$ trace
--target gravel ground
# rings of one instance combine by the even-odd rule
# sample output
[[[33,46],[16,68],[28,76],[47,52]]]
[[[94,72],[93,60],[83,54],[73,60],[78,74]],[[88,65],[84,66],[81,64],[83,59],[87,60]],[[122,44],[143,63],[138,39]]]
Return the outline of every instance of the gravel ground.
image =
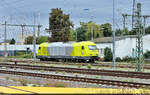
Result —
[[[125,87],[121,87],[111,86],[101,85],[86,83],[73,82],[60,80],[49,79],[37,78],[29,77],[25,76],[9,75],[5,74],[1,74],[0,79],[0,85],[9,86],[22,86],[23,84],[24,83],[20,82],[21,80],[26,81],[28,82],[26,84],[29,86],[57,86],[74,87],[90,87],[94,88],[92,87],[101,88],[123,88]],[[41,71],[37,71],[27,70],[17,69],[17,71],[22,71],[33,72],[31,73],[35,72],[48,74],[60,75],[71,76],[81,77],[94,78],[101,79],[112,80],[116,80],[128,82],[132,82],[145,83],[150,83],[150,79],[143,79],[131,78],[115,77],[108,76],[92,75],[88,75],[73,73],[75,74],[63,72],[53,72]],[[35,65],[45,66],[60,67],[64,67],[79,68],[79,65],[69,65],[53,64],[47,64],[43,63],[45,64],[37,64]],[[107,70],[114,70],[110,67],[105,67],[91,66],[92,69]],[[135,71],[135,69],[123,68],[116,68],[116,70],[125,71]],[[80,68],[86,68],[87,70],[87,66],[80,66]],[[150,72],[150,70],[146,70],[145,68],[144,72]],[[20,64],[28,64],[30,63],[17,63]],[[13,64],[14,64],[14,62],[10,62]],[[11,69],[9,70],[13,70],[15,69]],[[34,65],[35,64],[30,64],[32,65]],[[10,77],[9,78],[9,79],[6,78]],[[10,63],[9,61],[8,63]]]
[[[130,82],[145,83],[150,83],[150,79],[145,79],[131,78],[117,77],[112,76],[108,76],[94,75],[82,74],[74,73],[60,72],[54,72],[41,70],[41,71],[26,70],[20,69],[15,69],[18,71],[28,72],[37,73],[49,74],[56,75],[60,75],[69,76],[76,77],[91,78],[101,79],[110,80],[114,80],[121,81]],[[14,71],[14,69],[9,69],[12,70]]]
[[[88,83],[78,82],[65,81],[61,80],[51,79],[41,78],[35,77],[23,76],[17,75],[1,74],[0,83],[1,86],[41,86],[56,87],[66,87],[81,88],[126,88],[124,87],[110,86],[104,85],[100,85]],[[20,81],[23,81],[27,84],[22,84],[24,83]],[[14,80],[15,78],[15,82]]]
[[[17,64],[22,64],[33,65],[44,66],[57,67],[62,67],[75,68],[82,68],[80,69],[84,68],[82,69],[88,69],[88,67],[86,66],[76,65],[78,64],[73,65],[69,65],[65,64],[66,65],[58,64],[44,64],[46,63],[41,64],[43,63],[39,64],[40,63],[36,64],[23,63],[19,63]],[[91,69],[106,70],[113,70],[113,68],[111,67],[107,67],[95,66],[91,66]],[[127,68],[118,68],[117,66],[116,70],[121,71],[131,71],[135,72],[136,70],[137,69]],[[141,72],[149,72],[150,74],[150,70],[149,69],[145,69]],[[6,63],[13,64],[14,64],[14,62],[8,62]]]
[[[17,70],[7,68],[7,70],[16,71],[28,72],[37,73],[47,74],[58,75],[71,76],[75,77],[94,78],[98,79],[113,80],[122,81],[129,82],[144,83],[150,83],[150,79],[144,79],[130,78],[117,77],[107,76],[93,75],[82,74],[74,73],[59,72],[58,72],[42,71],[44,70],[40,71],[27,70],[19,69],[15,69]],[[88,83],[90,84],[86,83],[82,83],[85,84],[83,87],[87,86],[88,87],[106,87],[103,85],[101,85],[92,84]],[[73,85],[76,85],[77,84],[78,85],[74,87],[80,87],[81,86],[80,83],[77,82],[73,82],[74,83],[76,83]],[[114,88],[115,86],[105,86],[107,87],[109,87]],[[68,86],[70,87],[74,86],[72,85],[71,84],[72,84],[72,81],[70,85]],[[66,81],[60,80],[58,81],[64,82]],[[70,82],[67,82],[68,85]],[[35,78],[37,79],[34,80],[38,79],[40,78]],[[41,79],[44,80],[41,78],[39,79]]]

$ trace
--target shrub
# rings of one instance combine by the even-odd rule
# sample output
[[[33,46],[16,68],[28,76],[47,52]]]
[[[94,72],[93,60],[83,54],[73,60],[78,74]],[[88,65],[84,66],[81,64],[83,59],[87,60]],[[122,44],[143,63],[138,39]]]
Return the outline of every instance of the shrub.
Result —
[[[7,76],[6,79],[7,80],[11,79]]]
[[[24,52],[17,52],[16,55],[24,55],[26,53]]]
[[[64,71],[60,72],[64,75],[66,72]]]
[[[112,61],[112,52],[110,48],[106,47],[104,50],[104,61],[108,61],[106,62],[111,61]]]
[[[116,57],[116,62],[121,62],[122,61],[120,57]]]
[[[88,63],[87,68],[90,69],[92,68],[90,63],[89,65]]]
[[[27,86],[27,82],[28,83],[26,80],[22,79],[19,80],[20,82],[23,86]]]
[[[15,78],[11,79],[15,82],[18,80]]]
[[[104,61],[104,58],[99,58],[99,61]]]
[[[44,70],[40,70],[41,74],[42,73],[46,72]]]
[[[127,56],[123,58],[122,61],[129,62],[137,60],[135,59],[137,58],[133,58],[131,57]]]
[[[83,65],[78,65],[79,70],[82,66]]]
[[[144,53],[144,58],[146,58],[146,59],[150,58],[150,51],[146,51],[148,52]]]
[[[24,53],[23,58],[33,58],[33,53],[29,53],[31,54],[25,54]]]

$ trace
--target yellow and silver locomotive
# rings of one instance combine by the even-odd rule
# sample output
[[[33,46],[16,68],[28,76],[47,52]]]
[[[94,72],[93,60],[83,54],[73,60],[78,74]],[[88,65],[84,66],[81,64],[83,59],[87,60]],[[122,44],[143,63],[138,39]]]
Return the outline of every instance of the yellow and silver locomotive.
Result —
[[[48,43],[44,43],[40,44],[37,54],[37,56],[40,60],[44,61],[45,60],[54,60],[61,61],[59,60],[64,61],[68,61],[85,62],[93,62],[98,59],[98,50],[95,43],[88,41],[83,41],[81,42],[76,42],[68,43],[70,42],[66,43],[60,42]]]

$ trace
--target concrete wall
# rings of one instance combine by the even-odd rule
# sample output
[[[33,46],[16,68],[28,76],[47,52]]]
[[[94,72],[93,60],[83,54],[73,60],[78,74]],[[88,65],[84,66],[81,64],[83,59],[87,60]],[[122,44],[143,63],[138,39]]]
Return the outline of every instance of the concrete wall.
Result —
[[[127,38],[122,40],[116,41],[116,57],[118,57],[122,58],[126,56],[135,57],[136,57],[136,38]],[[113,49],[112,43],[96,43],[99,50],[99,55],[100,57],[104,57],[104,55],[101,50],[103,50],[104,53],[104,48],[108,47],[111,48],[112,51]],[[144,53],[148,50],[150,50],[150,35],[147,35],[143,37],[143,47]]]

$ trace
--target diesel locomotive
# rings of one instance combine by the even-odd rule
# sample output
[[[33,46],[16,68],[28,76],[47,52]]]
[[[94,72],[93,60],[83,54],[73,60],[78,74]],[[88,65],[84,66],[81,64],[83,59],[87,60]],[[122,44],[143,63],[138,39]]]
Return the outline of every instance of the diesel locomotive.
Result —
[[[98,50],[95,43],[88,41],[84,41],[80,42],[66,42],[68,43],[61,42],[45,43],[40,44],[40,45],[37,52],[37,58],[41,60],[42,61],[46,61],[44,60],[49,61],[47,60],[54,61],[65,61],[82,62],[95,62],[93,61],[98,60]]]

